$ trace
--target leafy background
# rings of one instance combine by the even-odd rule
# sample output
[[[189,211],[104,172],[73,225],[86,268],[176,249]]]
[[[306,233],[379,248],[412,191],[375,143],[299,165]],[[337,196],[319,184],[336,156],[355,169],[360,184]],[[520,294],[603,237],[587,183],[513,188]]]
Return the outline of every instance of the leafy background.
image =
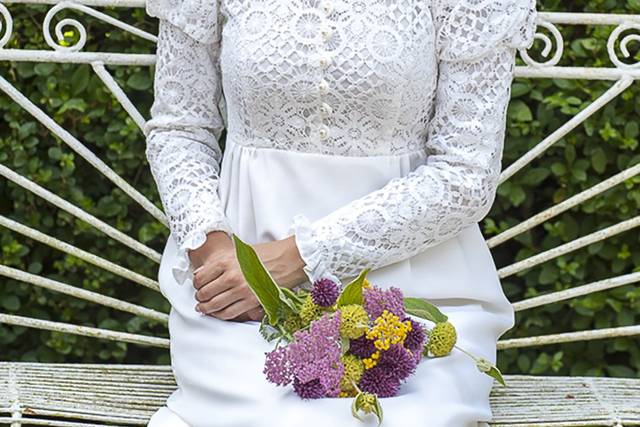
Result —
[[[488,238],[640,161],[638,145],[640,98],[635,84],[500,187],[494,207],[481,226]],[[0,74],[160,207],[159,198],[144,155],[145,142],[141,132],[88,65],[1,61]],[[0,162],[162,253],[168,231],[7,96],[0,93]],[[503,165],[508,165],[588,105],[610,87],[611,82],[519,78],[514,81]],[[511,302],[640,269],[639,233],[630,231],[502,280]],[[640,178],[636,177],[492,250],[499,268],[636,215],[640,202]],[[637,338],[620,338],[499,352],[499,367],[506,373],[593,375],[638,377],[640,373],[640,349]],[[170,304],[159,294],[0,227],[0,263],[167,312]],[[68,214],[5,179],[0,179],[0,213],[149,277],[157,275],[157,264],[130,250]],[[169,363],[168,351],[0,324],[0,359],[20,361],[140,363]],[[640,288],[631,285],[517,313],[518,325],[503,338],[639,324]],[[166,337],[166,329],[160,324],[2,277],[0,281],[0,312]],[[564,26],[565,50],[561,65],[610,66],[605,43],[613,27]],[[154,53],[153,44],[90,18],[66,11],[56,17],[79,17],[90,35],[85,51]],[[14,19],[14,34],[7,48],[50,50],[43,40],[41,23],[49,7],[38,5],[9,5]],[[152,102],[153,67],[107,67],[146,118]],[[566,2],[547,0],[538,3],[539,11],[561,11],[619,13],[640,13],[640,0],[599,0]],[[156,34],[158,22],[145,16],[143,9],[105,8],[104,12]],[[69,33],[67,43],[77,39],[77,34]]]

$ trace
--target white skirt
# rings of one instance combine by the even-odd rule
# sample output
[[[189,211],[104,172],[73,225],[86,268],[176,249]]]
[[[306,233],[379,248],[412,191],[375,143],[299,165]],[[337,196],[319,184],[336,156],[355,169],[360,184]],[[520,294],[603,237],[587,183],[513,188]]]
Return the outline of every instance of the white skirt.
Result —
[[[263,372],[265,353],[273,349],[273,344],[266,342],[258,332],[259,322],[229,322],[195,312],[195,290],[190,279],[179,285],[173,277],[172,268],[178,262],[176,241],[170,235],[164,250],[159,272],[159,283],[163,294],[172,304],[169,322],[171,362],[178,387],[150,420],[149,426],[200,427],[365,427],[377,425],[374,416],[367,416],[364,423],[353,418],[350,411],[351,399],[339,398],[301,400],[290,387],[279,387],[266,381]],[[242,239],[251,244],[283,238],[291,234],[292,217],[302,213],[312,222],[351,201],[379,188],[393,178],[406,175],[425,160],[419,155],[360,157],[342,157],[245,146],[228,139],[221,168],[219,194],[233,230]],[[380,287],[397,286],[408,296],[428,298],[446,313],[458,331],[458,346],[495,363],[497,339],[514,325],[513,308],[502,291],[493,259],[476,223],[455,237],[410,258],[369,273],[369,280]],[[404,383],[398,396],[382,399],[385,427],[476,427],[491,419],[489,395],[494,380],[478,371],[472,360],[455,349],[452,354],[444,358],[423,359],[414,375]]]

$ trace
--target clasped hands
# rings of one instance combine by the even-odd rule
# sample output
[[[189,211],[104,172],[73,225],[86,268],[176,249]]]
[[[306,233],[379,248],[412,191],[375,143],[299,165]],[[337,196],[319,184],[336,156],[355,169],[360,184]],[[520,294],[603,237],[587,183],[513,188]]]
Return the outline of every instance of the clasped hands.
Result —
[[[204,315],[209,315],[224,320],[230,320],[243,322],[251,320],[260,321],[264,315],[264,311],[245,279],[238,263],[233,242],[225,232],[215,231],[207,234],[207,240],[203,245],[189,252],[189,256],[194,267],[193,285],[197,290],[195,295],[196,301],[195,310]],[[291,288],[304,282],[306,278],[303,268],[305,264],[300,256],[293,235],[284,239],[252,245],[257,255],[275,280],[280,286]]]

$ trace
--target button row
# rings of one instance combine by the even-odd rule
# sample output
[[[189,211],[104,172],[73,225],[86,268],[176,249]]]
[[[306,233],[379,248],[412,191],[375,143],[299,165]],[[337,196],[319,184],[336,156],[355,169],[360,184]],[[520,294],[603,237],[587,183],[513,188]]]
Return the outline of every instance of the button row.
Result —
[[[323,25],[320,30],[320,34],[325,44],[330,41],[334,32],[332,28],[327,25]],[[330,105],[323,101],[319,107],[319,114],[322,119],[326,119],[334,112]],[[318,60],[318,64],[323,71],[327,69],[331,62],[331,56],[325,52],[320,55]],[[323,0],[319,5],[326,15],[330,15],[333,10],[333,3],[329,0]],[[321,140],[326,140],[329,136],[329,127],[324,123],[319,126],[318,135]],[[318,84],[318,89],[321,95],[328,95],[329,87],[328,83],[323,77]]]

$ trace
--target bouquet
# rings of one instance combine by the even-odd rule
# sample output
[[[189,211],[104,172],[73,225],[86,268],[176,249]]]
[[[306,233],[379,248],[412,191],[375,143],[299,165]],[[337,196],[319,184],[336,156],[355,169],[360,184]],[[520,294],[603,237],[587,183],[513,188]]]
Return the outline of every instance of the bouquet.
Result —
[[[292,386],[295,393],[303,399],[330,398],[352,398],[352,415],[362,421],[361,415],[370,413],[376,416],[380,425],[384,419],[380,398],[396,396],[403,382],[415,372],[417,365],[424,359],[447,356],[455,348],[472,358],[480,371],[491,376],[504,385],[503,379],[498,369],[485,359],[475,356],[456,345],[457,335],[455,327],[437,307],[424,299],[405,297],[400,289],[393,287],[383,289],[368,282],[366,269],[354,280],[343,287],[327,278],[313,282],[311,290],[301,289],[295,292],[276,284],[252,248],[234,235],[236,254],[244,276],[266,312],[259,329],[267,341],[276,341],[274,350],[266,354],[264,373],[269,381],[279,386]],[[409,316],[427,320],[431,327]]]

